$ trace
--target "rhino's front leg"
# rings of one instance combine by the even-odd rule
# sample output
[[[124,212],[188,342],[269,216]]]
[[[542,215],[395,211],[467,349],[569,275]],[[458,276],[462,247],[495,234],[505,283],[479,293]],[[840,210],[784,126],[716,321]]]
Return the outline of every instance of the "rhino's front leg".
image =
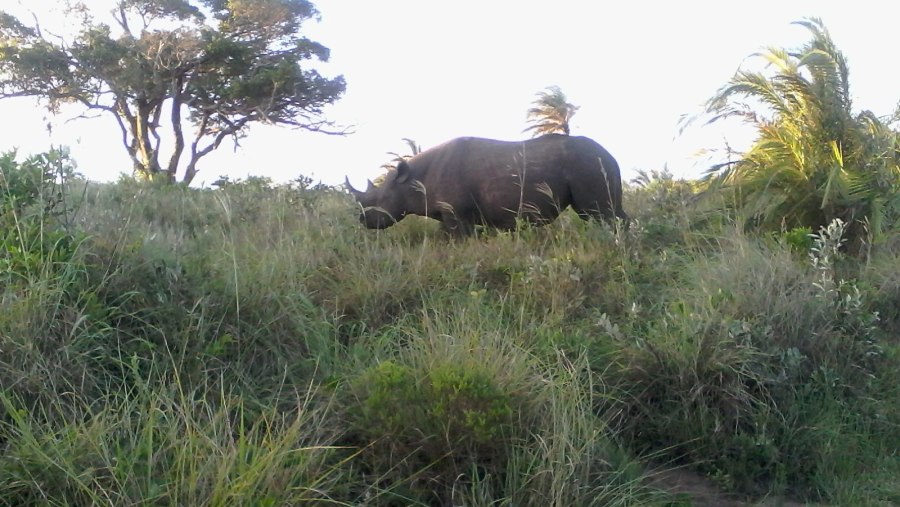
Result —
[[[443,213],[440,219],[442,223],[442,228],[449,234],[454,237],[464,237],[471,236],[474,232],[475,229],[474,224],[464,220],[460,220],[455,214],[449,213]]]

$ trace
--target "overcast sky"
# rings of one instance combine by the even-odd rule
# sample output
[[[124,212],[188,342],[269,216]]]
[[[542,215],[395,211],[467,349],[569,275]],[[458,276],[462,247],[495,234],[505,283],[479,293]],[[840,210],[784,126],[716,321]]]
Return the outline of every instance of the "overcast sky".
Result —
[[[196,183],[210,183],[223,174],[238,178],[251,174],[286,181],[303,174],[334,185],[348,175],[356,185],[380,173],[391,152],[406,152],[405,136],[427,148],[457,136],[478,136],[509,140],[524,139],[525,113],[538,91],[552,85],[559,86],[579,109],[572,122],[572,134],[589,136],[602,144],[618,159],[627,180],[633,177],[636,169],[669,169],[679,177],[698,177],[709,163],[708,156],[696,156],[700,150],[721,148],[725,140],[737,148],[747,145],[750,134],[722,126],[695,127],[679,137],[678,118],[700,112],[702,105],[751,55],[767,46],[797,47],[809,39],[807,30],[790,22],[809,16],[821,17],[850,64],[851,90],[856,110],[869,109],[880,115],[892,114],[900,98],[900,66],[896,65],[898,48],[896,24],[900,16],[900,1],[758,0],[751,2],[698,1],[601,1],[457,0],[450,2],[427,0],[314,0],[323,18],[304,27],[305,34],[331,48],[331,62],[318,68],[326,75],[344,74],[348,85],[347,94],[327,112],[330,119],[352,127],[353,135],[334,137],[269,127],[254,128],[236,152],[227,144],[202,161]],[[26,100],[0,101],[0,150],[18,147],[22,154],[44,151],[51,143],[69,145],[81,172],[92,179],[109,180],[131,169],[113,118],[67,121],[73,114],[55,119],[51,135],[46,130],[48,115]],[[50,0],[2,0],[0,9],[13,9],[24,3],[33,9],[57,3]],[[86,4],[107,5],[110,0],[86,0]]]

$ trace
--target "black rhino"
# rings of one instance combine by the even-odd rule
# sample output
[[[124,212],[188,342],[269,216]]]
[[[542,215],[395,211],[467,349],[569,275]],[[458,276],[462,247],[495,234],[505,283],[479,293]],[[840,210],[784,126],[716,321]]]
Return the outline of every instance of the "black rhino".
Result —
[[[585,137],[552,134],[520,142],[509,142],[472,137],[458,138],[427,150],[399,164],[387,174],[383,183],[376,187],[370,180],[366,191],[355,190],[347,180],[347,187],[362,207],[361,222],[368,228],[387,228],[411,213],[440,220],[445,229],[456,235],[469,235],[477,224],[507,230],[515,228],[519,218],[538,225],[551,222],[570,205],[583,219],[594,218],[612,222],[617,218],[628,220],[622,206],[622,187],[619,166],[611,154],[595,141]]]

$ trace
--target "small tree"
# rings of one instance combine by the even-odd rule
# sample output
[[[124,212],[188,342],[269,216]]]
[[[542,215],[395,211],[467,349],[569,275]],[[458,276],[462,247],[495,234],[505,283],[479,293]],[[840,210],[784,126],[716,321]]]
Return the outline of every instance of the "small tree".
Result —
[[[551,86],[545,90],[537,93],[537,99],[533,101],[533,107],[527,111],[527,122],[532,124],[523,131],[525,132],[532,131],[534,137],[553,133],[570,134],[570,120],[578,109],[578,107],[568,102],[564,93],[556,86]]]
[[[78,32],[69,37],[46,34],[36,22],[31,26],[0,10],[0,97],[35,97],[43,101],[51,113],[58,113],[62,104],[75,103],[90,111],[111,115],[119,124],[123,146],[133,161],[136,175],[175,182],[182,160],[186,160],[182,181],[188,184],[195,177],[199,160],[214,150],[229,136],[237,143],[254,123],[281,124],[319,132],[339,133],[322,115],[323,107],[334,102],[345,90],[343,77],[327,78],[305,65],[308,60],[328,61],[329,49],[300,35],[301,23],[318,15],[309,0],[117,0],[111,15],[112,25],[97,21],[81,2],[68,10],[69,19]],[[165,143],[169,143],[168,160],[160,161]],[[185,134],[184,125],[192,127],[192,133]]]
[[[739,71],[707,104],[707,112],[713,116],[711,122],[734,116],[742,118],[757,130],[757,138],[750,150],[735,162],[716,166],[709,175],[714,189],[724,190],[734,205],[746,213],[751,223],[770,228],[806,226],[815,230],[838,218],[851,224],[850,235],[859,238],[864,220],[869,222],[870,232],[877,235],[900,217],[900,135],[890,127],[890,120],[881,119],[869,111],[853,113],[849,89],[849,69],[842,53],[837,49],[820,19],[809,19],[797,23],[811,32],[811,40],[797,51],[772,48],[759,55],[769,63],[768,72]]]

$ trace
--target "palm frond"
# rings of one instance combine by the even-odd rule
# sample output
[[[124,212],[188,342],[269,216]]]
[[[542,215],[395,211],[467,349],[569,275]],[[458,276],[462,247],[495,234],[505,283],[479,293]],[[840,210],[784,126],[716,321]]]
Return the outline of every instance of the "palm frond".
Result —
[[[776,67],[777,72],[789,74],[798,72],[798,65],[793,56],[786,50],[782,48],[772,47],[761,53],[757,53],[756,56],[763,58],[768,61],[770,65]]]
[[[532,124],[525,128],[522,132],[534,131],[535,136],[553,133],[560,133],[568,135],[570,131],[570,120],[578,109],[578,107],[568,102],[566,97],[559,87],[551,86],[545,90],[537,93],[537,97],[526,114],[527,122]]]
[[[735,196],[731,202],[760,225],[777,226],[781,223],[817,226],[837,217],[861,220],[867,217],[876,232],[881,230],[881,224],[900,221],[900,132],[891,127],[893,121],[900,119],[900,106],[894,117],[882,119],[867,111],[853,116],[849,90],[849,71],[846,60],[819,19],[809,18],[796,22],[810,31],[811,40],[797,51],[771,48],[754,55],[767,63],[764,72],[738,71],[730,81],[707,101],[705,109],[710,123],[731,117],[740,117],[755,127],[758,134],[751,148],[738,161],[712,167],[703,178],[710,183],[708,192]]]
[[[843,198],[848,194],[847,186],[847,173],[844,169],[844,160],[842,150],[835,141],[829,143],[834,157],[834,161],[828,174],[825,185],[822,191],[821,209],[826,209],[836,201]]]

